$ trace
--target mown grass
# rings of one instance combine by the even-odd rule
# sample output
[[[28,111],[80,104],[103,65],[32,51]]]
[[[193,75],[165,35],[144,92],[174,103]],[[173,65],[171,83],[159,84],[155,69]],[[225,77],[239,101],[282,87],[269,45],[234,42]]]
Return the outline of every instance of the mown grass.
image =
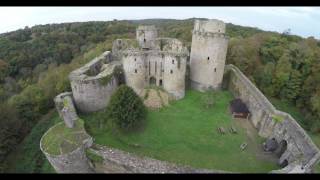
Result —
[[[288,102],[280,100],[275,98],[270,97],[268,98],[277,109],[288,113],[299,123],[299,125],[305,129],[305,125],[302,123],[306,121],[306,120],[303,115],[299,110],[299,109],[292,104]],[[311,132],[306,130],[307,133],[315,144],[316,144],[319,149],[320,147],[320,134],[315,134]],[[317,173],[320,173],[320,164],[318,164],[315,169],[316,174]]]
[[[217,169],[229,171],[244,172],[267,172],[279,168],[272,162],[259,159],[251,148],[241,151],[239,146],[246,141],[249,147],[261,145],[262,139],[257,137],[252,144],[248,143],[248,138],[246,134],[246,130],[238,126],[233,121],[228,111],[229,102],[233,99],[232,95],[227,91],[219,91],[214,94],[214,104],[212,108],[206,109],[203,100],[208,94],[195,91],[187,91],[184,99],[174,102],[169,106],[156,111],[149,110],[144,128],[138,132],[122,133],[114,131],[109,122],[106,127],[102,128],[99,120],[101,113],[95,113],[81,117],[85,120],[85,125],[87,130],[95,139],[96,143],[120,149],[142,155],[183,165],[188,165],[197,168]],[[232,134],[228,132],[222,136],[217,130],[218,127],[223,127],[227,130],[233,125],[238,129],[238,134]]]

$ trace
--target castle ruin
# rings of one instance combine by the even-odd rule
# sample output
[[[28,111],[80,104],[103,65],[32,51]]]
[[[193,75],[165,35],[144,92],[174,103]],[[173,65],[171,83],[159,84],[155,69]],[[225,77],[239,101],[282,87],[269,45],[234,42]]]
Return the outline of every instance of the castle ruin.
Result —
[[[153,26],[139,26],[136,31],[136,39],[118,39],[113,42],[112,52],[107,51],[82,67],[71,72],[69,78],[71,83],[72,93],[65,93],[58,95],[55,99],[56,106],[60,116],[65,122],[67,128],[73,128],[79,120],[76,111],[84,113],[99,111],[107,106],[111,96],[120,83],[124,83],[132,88],[141,97],[144,89],[150,86],[156,86],[161,88],[174,100],[182,99],[185,95],[186,83],[190,82],[192,88],[201,92],[225,88],[231,91],[235,97],[241,98],[247,105],[252,115],[249,119],[253,125],[259,132],[260,136],[273,140],[281,146],[285,143],[285,148],[279,160],[279,164],[286,163],[286,167],[271,173],[310,172],[320,159],[320,154],[319,150],[301,127],[289,114],[276,110],[263,94],[255,86],[238,68],[232,65],[225,65],[228,42],[225,32],[226,26],[222,21],[216,20],[201,21],[196,19],[194,26],[190,56],[186,47],[178,39],[158,37],[158,30]],[[92,141],[83,130],[84,138],[91,143],[81,143],[81,148],[56,156],[51,156],[42,145],[46,139],[41,141],[41,149],[57,172],[92,172],[84,155],[84,151],[92,145]],[[283,121],[276,123],[272,118],[276,115],[282,117]],[[190,77],[187,76],[188,65],[190,69]],[[74,160],[77,166],[70,165]]]

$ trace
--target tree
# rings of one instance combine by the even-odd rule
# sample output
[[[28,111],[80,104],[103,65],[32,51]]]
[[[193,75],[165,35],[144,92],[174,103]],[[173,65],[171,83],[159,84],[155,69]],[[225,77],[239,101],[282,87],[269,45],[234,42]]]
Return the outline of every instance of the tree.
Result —
[[[5,61],[0,59],[0,82],[2,82],[6,76],[7,75],[7,71],[8,65]]]
[[[287,53],[284,53],[279,60],[279,61],[276,66],[275,71],[274,78],[272,81],[273,90],[272,95],[274,96],[278,96],[281,90],[286,83],[289,79],[291,71],[291,65],[289,59],[289,57]]]
[[[302,81],[300,72],[296,70],[293,70],[290,75],[290,77],[289,79],[284,86],[284,87],[281,92],[281,97],[287,99],[291,101],[295,100],[300,93],[301,91],[301,87]]]
[[[112,96],[108,107],[107,106],[108,117],[117,125],[120,130],[128,131],[137,128],[142,123],[146,116],[146,109],[141,99],[133,90],[133,89],[125,85],[121,85]]]

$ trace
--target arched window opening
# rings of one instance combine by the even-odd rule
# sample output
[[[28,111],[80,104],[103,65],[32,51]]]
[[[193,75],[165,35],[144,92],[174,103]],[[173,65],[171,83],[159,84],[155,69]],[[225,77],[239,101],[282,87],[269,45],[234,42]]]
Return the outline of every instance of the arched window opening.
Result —
[[[171,75],[173,72],[173,70],[170,70]]]
[[[149,84],[152,85],[156,85],[156,78],[154,77],[150,77]]]
[[[279,146],[276,153],[278,156],[279,157],[281,157],[283,153],[287,150],[287,141],[286,140],[282,140],[279,144]]]
[[[172,64],[174,64],[174,60],[172,60]]]
[[[137,73],[137,69],[135,69],[135,73]]]
[[[287,166],[288,164],[288,160],[286,158],[280,165],[281,168],[283,168]]]

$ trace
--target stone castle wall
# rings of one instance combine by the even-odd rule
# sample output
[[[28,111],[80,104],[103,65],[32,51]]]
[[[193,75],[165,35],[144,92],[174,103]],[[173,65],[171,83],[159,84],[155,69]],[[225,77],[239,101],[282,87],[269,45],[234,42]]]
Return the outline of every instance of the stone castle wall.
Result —
[[[97,111],[102,109],[107,106],[108,103],[112,94],[118,86],[118,82],[117,78],[113,74],[113,70],[118,67],[122,67],[120,63],[116,61],[112,61],[112,57],[111,52],[107,51],[87,64],[80,68],[71,72],[69,76],[70,81],[76,108],[85,113]]]
[[[72,128],[74,127],[74,124],[78,117],[76,110],[74,106],[72,94],[71,92],[66,92],[60,94],[54,98],[55,106],[58,112],[61,119],[64,120],[65,123],[67,127]]]
[[[224,22],[219,20],[213,19],[207,21],[199,20],[195,20],[194,29],[194,31],[201,32],[219,33],[225,33],[226,26]]]
[[[58,125],[60,125],[60,123],[59,123],[49,129],[40,140],[40,148],[41,150],[45,155],[48,160],[55,170],[56,172],[61,173],[94,173],[94,170],[92,166],[89,162],[90,162],[86,155],[86,149],[92,146],[93,142],[93,140],[91,137],[83,141],[83,144],[81,145],[76,149],[69,153],[58,155],[53,155],[46,152],[43,147],[42,142],[42,138],[53,128]]]
[[[228,44],[228,38],[224,35],[225,30],[225,26],[223,22],[213,20],[207,21],[196,21],[193,32],[190,59],[190,73],[191,87],[198,90],[203,91],[211,89],[219,89],[221,86],[223,76]]]
[[[284,141],[287,145],[286,151],[281,156],[279,160],[279,165],[286,161],[290,164],[292,163],[299,164],[299,168],[306,172],[310,172],[320,159],[320,154],[319,150],[304,130],[290,114],[277,110],[260,91],[238,68],[233,65],[227,65],[225,71],[225,77],[224,82],[229,90],[237,97],[241,98],[247,105],[250,111],[251,115],[250,119],[255,128],[257,128],[260,136],[268,138],[275,138],[279,143]],[[277,121],[272,117],[280,117],[281,121]]]
[[[99,145],[95,145],[95,148],[91,148],[95,153],[103,157],[104,161],[103,165],[108,167],[104,173],[232,173],[227,171],[208,169],[198,169],[167,162],[168,161],[162,161],[158,160],[148,157],[143,157],[127,152],[117,149]]]
[[[161,87],[169,93],[175,99],[180,99],[184,97],[185,91],[185,74],[186,68],[187,56],[182,56],[173,53],[154,51],[150,51],[146,52],[135,52],[125,53],[122,59],[123,66],[125,74],[126,84],[134,89],[136,93],[140,94],[143,90],[146,87],[153,84],[157,86]]]
[[[158,31],[155,26],[151,25],[153,26],[139,26],[136,31],[136,38],[139,44],[142,48],[152,48],[155,39],[158,38]]]
[[[169,93],[173,99],[180,99],[184,97],[185,93],[185,80],[186,68],[188,53],[187,49],[179,40],[171,38],[157,38],[153,40],[152,48],[148,49],[143,49],[131,40],[125,39],[115,41],[113,45],[113,52],[115,56],[123,65],[123,67],[126,84],[134,89],[137,94],[141,94],[146,87],[150,85],[155,85],[161,87]]]

